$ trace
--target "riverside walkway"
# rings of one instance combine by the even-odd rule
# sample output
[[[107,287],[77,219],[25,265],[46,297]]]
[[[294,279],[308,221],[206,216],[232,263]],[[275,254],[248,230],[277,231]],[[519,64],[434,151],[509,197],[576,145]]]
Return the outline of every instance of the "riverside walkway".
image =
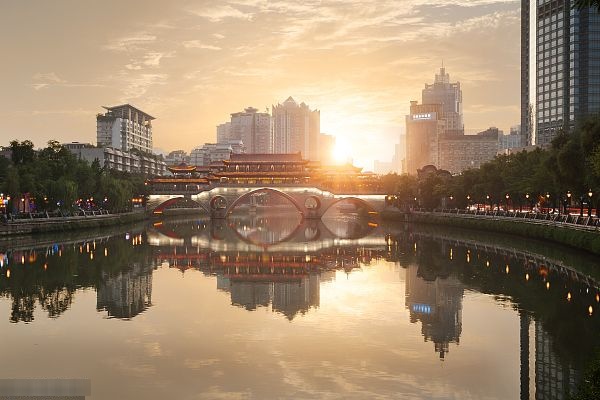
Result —
[[[494,220],[517,221],[534,224],[550,226],[562,226],[583,231],[600,231],[600,217],[575,214],[568,214],[548,213],[529,211],[503,211],[452,209],[440,209],[428,211],[424,209],[413,209],[411,213],[424,215],[433,214],[443,216],[458,216],[464,218],[490,220]]]

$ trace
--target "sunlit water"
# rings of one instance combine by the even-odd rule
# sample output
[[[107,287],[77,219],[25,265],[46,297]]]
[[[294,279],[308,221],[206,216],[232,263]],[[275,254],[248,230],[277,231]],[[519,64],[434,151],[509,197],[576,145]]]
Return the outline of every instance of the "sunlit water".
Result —
[[[93,399],[316,398],[485,399],[562,399],[574,388],[599,341],[598,260],[575,251],[493,235],[415,226],[381,226],[377,221],[361,221],[349,216],[318,223],[284,215],[239,217],[213,223],[194,219],[170,221],[97,233],[83,232],[62,238],[39,236],[0,244],[0,325],[2,378],[91,378]]]

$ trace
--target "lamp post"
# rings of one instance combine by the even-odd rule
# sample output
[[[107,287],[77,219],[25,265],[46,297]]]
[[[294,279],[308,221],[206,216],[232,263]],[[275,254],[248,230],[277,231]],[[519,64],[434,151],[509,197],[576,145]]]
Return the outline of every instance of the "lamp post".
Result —
[[[547,208],[547,212],[549,215],[550,211],[549,203],[550,199],[550,195],[547,191],[546,198]]]
[[[489,207],[491,212],[492,210],[491,197],[488,193],[488,195],[486,195],[486,202],[489,202]]]
[[[449,208],[452,208],[453,200],[454,199],[453,195],[450,195],[449,198],[450,202],[449,204]]]
[[[506,201],[506,213],[508,213],[509,209],[509,203],[510,195],[508,193],[505,195]]]
[[[470,204],[471,196],[469,195],[467,195],[467,211],[471,210],[470,209]]]
[[[565,205],[565,214],[569,215],[569,210],[571,203],[571,197],[572,195],[570,191],[568,191],[566,195],[567,197],[567,199]]]
[[[588,217],[592,216],[591,215],[592,203],[592,199],[593,193],[591,189],[589,189],[588,194]]]
[[[530,208],[530,211],[533,211],[532,208],[530,201],[530,194],[528,193],[527,192],[525,196],[527,204]]]

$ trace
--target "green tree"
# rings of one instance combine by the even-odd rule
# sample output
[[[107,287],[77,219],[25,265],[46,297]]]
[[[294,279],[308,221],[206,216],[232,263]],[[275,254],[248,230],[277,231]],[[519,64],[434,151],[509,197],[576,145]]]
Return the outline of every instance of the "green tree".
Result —
[[[14,165],[25,164],[33,161],[35,157],[34,145],[31,141],[27,140],[20,142],[18,140],[14,140],[10,142],[11,156],[12,161]]]

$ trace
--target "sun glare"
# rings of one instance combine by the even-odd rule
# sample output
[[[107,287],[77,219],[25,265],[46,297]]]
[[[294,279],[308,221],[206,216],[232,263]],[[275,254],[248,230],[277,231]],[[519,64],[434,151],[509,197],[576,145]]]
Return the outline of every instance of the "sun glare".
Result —
[[[333,158],[336,164],[343,164],[351,160],[351,149],[349,143],[338,137],[336,141],[335,147],[334,147],[332,152]]]

